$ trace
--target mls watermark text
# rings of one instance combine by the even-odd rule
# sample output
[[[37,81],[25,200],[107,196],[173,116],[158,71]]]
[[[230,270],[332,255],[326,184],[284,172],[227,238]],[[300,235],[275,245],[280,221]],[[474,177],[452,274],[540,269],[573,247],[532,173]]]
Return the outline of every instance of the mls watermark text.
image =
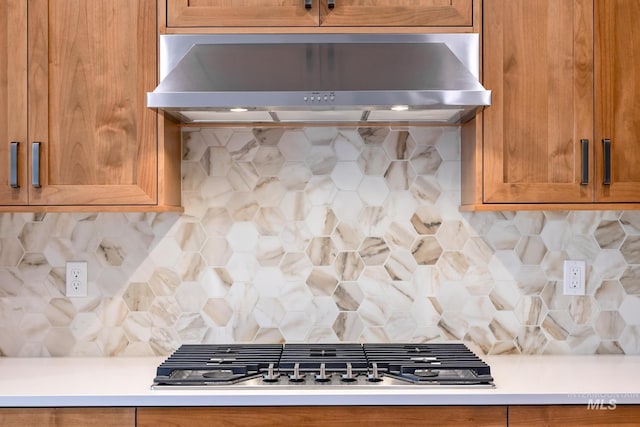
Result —
[[[577,394],[570,394],[569,398],[577,399],[586,402],[587,410],[615,410],[618,405],[618,402],[628,400],[636,400],[640,398],[640,394],[630,393],[581,393]]]

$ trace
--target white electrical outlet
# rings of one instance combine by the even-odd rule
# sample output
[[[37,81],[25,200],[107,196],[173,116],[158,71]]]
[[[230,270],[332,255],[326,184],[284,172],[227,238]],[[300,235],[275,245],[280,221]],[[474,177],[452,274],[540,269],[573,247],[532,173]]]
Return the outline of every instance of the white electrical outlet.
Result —
[[[586,265],[585,261],[571,260],[564,260],[564,285],[563,287],[564,295],[586,295],[586,285],[585,281],[586,271]]]
[[[87,272],[87,262],[85,261],[66,262],[66,297],[85,297],[88,295]]]

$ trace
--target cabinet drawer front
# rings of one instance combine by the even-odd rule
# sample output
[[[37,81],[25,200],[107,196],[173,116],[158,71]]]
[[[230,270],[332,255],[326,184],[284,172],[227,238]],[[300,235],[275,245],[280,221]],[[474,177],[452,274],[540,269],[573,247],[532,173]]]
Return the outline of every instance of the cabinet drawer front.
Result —
[[[23,427],[28,426],[51,427],[67,426],[104,427],[134,427],[135,423],[135,408],[0,408],[0,425],[7,427]]]
[[[305,0],[284,0],[280,1],[266,0],[167,0],[167,27],[315,27],[319,26],[334,27],[377,27],[392,26],[405,27],[409,26],[420,27],[456,26],[469,27],[473,25],[473,0],[381,0],[377,1],[365,0],[336,0],[331,8],[328,0],[311,0],[311,8],[305,8]]]
[[[394,425],[406,427],[432,425],[502,427],[506,425],[506,407],[501,406],[330,406],[301,406],[297,407],[243,407],[157,408],[151,407],[137,408],[137,427],[146,427],[168,425],[179,427],[227,427],[232,419],[234,426],[258,427],[262,426],[351,427],[365,427],[379,425]]]
[[[311,8],[306,8],[304,0],[213,0],[167,0],[167,27],[253,27],[276,26],[293,26],[298,27],[317,26],[319,22],[319,15],[318,8],[319,0],[312,0]]]
[[[473,23],[473,0],[421,0],[417,1],[391,0],[373,2],[369,0],[336,0],[334,8],[329,8],[326,0],[321,0],[320,13],[321,11],[320,24],[324,26],[343,27],[347,26],[370,27],[392,26],[403,27],[439,27],[450,26],[471,27]]]

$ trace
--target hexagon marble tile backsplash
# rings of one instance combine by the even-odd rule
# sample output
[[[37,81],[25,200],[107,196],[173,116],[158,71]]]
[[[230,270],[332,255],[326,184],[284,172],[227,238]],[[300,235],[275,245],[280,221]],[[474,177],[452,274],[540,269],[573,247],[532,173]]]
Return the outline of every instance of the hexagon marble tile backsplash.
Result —
[[[611,353],[640,354],[640,212],[610,211],[459,213],[460,180],[459,129],[454,127],[304,128],[190,128],[183,131],[183,214],[0,214],[0,354],[8,356],[95,356],[168,355],[182,343],[243,342],[316,342],[465,341],[484,354],[578,354]],[[562,267],[564,259],[582,259],[587,261],[587,297],[574,297],[562,295]],[[89,297],[83,298],[64,297],[65,261],[86,259],[89,269]]]

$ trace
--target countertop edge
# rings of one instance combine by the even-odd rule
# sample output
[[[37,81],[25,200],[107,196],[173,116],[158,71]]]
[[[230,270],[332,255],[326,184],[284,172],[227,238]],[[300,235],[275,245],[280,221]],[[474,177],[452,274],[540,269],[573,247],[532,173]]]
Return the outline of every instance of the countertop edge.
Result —
[[[376,406],[457,406],[461,405],[470,406],[543,405],[578,405],[583,406],[640,405],[640,397],[620,394],[602,394],[602,397],[574,397],[563,394],[510,394],[476,395],[461,394],[451,395],[415,395],[411,394],[393,395],[394,396],[364,394],[346,396],[337,394],[329,395],[317,395],[311,394],[303,396],[274,395],[218,396],[198,396],[190,395],[180,396],[170,395],[160,396],[138,395],[114,396],[85,396],[81,395],[53,396],[24,396],[0,397],[0,408],[19,407],[219,407],[242,406]]]

